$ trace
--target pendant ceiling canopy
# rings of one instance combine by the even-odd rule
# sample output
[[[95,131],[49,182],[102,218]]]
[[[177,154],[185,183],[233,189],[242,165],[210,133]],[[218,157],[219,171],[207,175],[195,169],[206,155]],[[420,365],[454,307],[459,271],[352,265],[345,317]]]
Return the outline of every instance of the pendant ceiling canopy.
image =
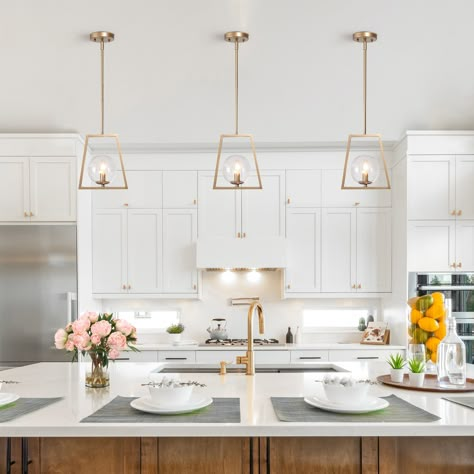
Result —
[[[249,40],[249,34],[241,31],[233,31],[225,34],[224,39],[228,42],[234,43],[235,79],[235,133],[231,134],[221,134],[220,137],[213,184],[213,189],[223,190],[248,189],[262,189],[262,183],[256,153],[253,135],[239,133],[238,115],[239,111],[239,91],[238,87],[239,73],[239,45]],[[225,148],[230,143],[239,143],[249,149],[248,153],[229,153],[225,153]],[[223,163],[221,168],[221,161],[224,153],[227,155]],[[247,184],[250,180],[254,184]],[[252,161],[255,167],[250,166]],[[249,159],[244,155],[248,155]]]
[[[114,41],[115,36],[112,32],[98,31],[90,34],[90,40],[100,44],[101,97],[101,130],[100,134],[86,134],[80,174],[79,190],[101,190],[128,189],[121,148],[118,134],[104,134],[104,66],[105,44]],[[98,154],[90,157],[89,148],[95,144],[108,148],[107,149],[111,147],[116,150],[112,155]],[[87,173],[90,181],[85,182],[84,174],[86,169],[87,162]]]
[[[377,41],[377,34],[372,32],[362,31],[353,34],[353,41],[363,44],[363,104],[364,112],[363,123],[363,134],[350,134],[348,138],[342,181],[341,189],[346,190],[351,190],[360,189],[364,190],[375,189],[390,189],[391,187],[384,151],[381,134],[367,134],[367,44]],[[348,181],[348,171],[349,165],[352,181]],[[371,150],[360,153],[361,148]]]

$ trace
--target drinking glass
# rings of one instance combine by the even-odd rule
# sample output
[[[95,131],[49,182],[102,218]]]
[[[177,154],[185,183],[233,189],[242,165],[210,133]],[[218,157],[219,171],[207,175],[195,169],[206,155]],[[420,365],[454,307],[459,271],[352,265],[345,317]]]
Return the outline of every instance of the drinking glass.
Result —
[[[408,360],[413,360],[411,359],[419,360],[423,362],[426,362],[426,348],[424,344],[409,344],[408,347]]]

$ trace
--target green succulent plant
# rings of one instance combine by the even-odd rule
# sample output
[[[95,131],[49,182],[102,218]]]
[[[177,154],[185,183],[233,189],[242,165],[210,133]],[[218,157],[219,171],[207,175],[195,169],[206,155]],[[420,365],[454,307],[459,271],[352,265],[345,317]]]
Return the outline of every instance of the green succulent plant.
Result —
[[[181,334],[184,330],[185,328],[183,324],[179,323],[180,324],[173,324],[169,326],[166,330],[169,334]]]
[[[394,369],[403,369],[406,364],[406,362],[403,357],[400,353],[396,353],[398,354],[391,354],[387,360],[388,364]]]
[[[419,359],[410,359],[408,362],[408,367],[411,373],[423,373],[425,370],[425,362]]]

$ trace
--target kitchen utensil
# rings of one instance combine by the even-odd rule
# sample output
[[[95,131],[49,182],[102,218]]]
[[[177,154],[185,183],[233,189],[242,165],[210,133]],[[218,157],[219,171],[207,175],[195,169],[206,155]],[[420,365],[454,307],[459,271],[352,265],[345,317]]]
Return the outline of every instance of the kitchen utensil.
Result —
[[[228,339],[228,336],[226,328],[226,318],[215,318],[211,320],[211,325],[206,329],[209,334],[211,339],[215,339],[219,340]]]

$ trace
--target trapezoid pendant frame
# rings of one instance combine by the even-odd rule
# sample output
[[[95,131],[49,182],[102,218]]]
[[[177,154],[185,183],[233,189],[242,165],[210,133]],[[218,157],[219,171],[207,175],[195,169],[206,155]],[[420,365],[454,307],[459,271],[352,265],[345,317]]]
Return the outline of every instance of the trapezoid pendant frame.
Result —
[[[372,32],[362,31],[353,34],[353,41],[363,44],[363,81],[364,125],[362,134],[350,134],[348,139],[343,172],[341,190],[376,190],[391,189],[391,185],[387,166],[385,158],[384,149],[381,134],[367,134],[367,44],[377,41],[377,34]],[[350,167],[352,180],[354,184],[347,184],[349,165]],[[383,176],[386,185],[380,185],[379,176]],[[355,142],[362,146],[354,147]],[[355,153],[356,157],[352,157]]]
[[[234,43],[235,81],[235,134],[221,134],[220,137],[215,170],[213,185],[213,190],[259,190],[263,189],[261,177],[258,163],[253,135],[239,133],[239,98],[238,94],[239,64],[238,56],[240,43],[246,42],[249,38],[249,34],[241,31],[231,31],[224,35],[224,41]],[[220,176],[222,156],[224,152],[224,147],[227,139],[229,140],[248,141],[249,153],[254,165],[254,170],[252,170],[248,159],[237,152],[228,156],[222,165],[222,169],[223,177]],[[254,185],[244,185],[248,179],[253,180]],[[220,185],[219,181],[227,180],[230,185]],[[255,173],[255,176],[250,176],[251,173]]]
[[[109,43],[113,41],[115,36],[112,32],[98,31],[90,34],[90,40],[100,44],[101,80],[101,133],[97,134],[86,134],[81,166],[79,185],[79,190],[121,190],[128,189],[128,184],[126,175],[121,147],[118,134],[108,134],[104,133],[104,67],[105,43]],[[89,149],[93,141],[105,143],[108,151],[110,147],[114,147],[114,156],[109,156],[99,152],[88,160],[90,153]],[[84,184],[85,179],[86,163],[88,162],[87,170],[91,184],[95,182],[95,186]],[[121,175],[122,185],[114,185],[114,181],[117,175]]]

